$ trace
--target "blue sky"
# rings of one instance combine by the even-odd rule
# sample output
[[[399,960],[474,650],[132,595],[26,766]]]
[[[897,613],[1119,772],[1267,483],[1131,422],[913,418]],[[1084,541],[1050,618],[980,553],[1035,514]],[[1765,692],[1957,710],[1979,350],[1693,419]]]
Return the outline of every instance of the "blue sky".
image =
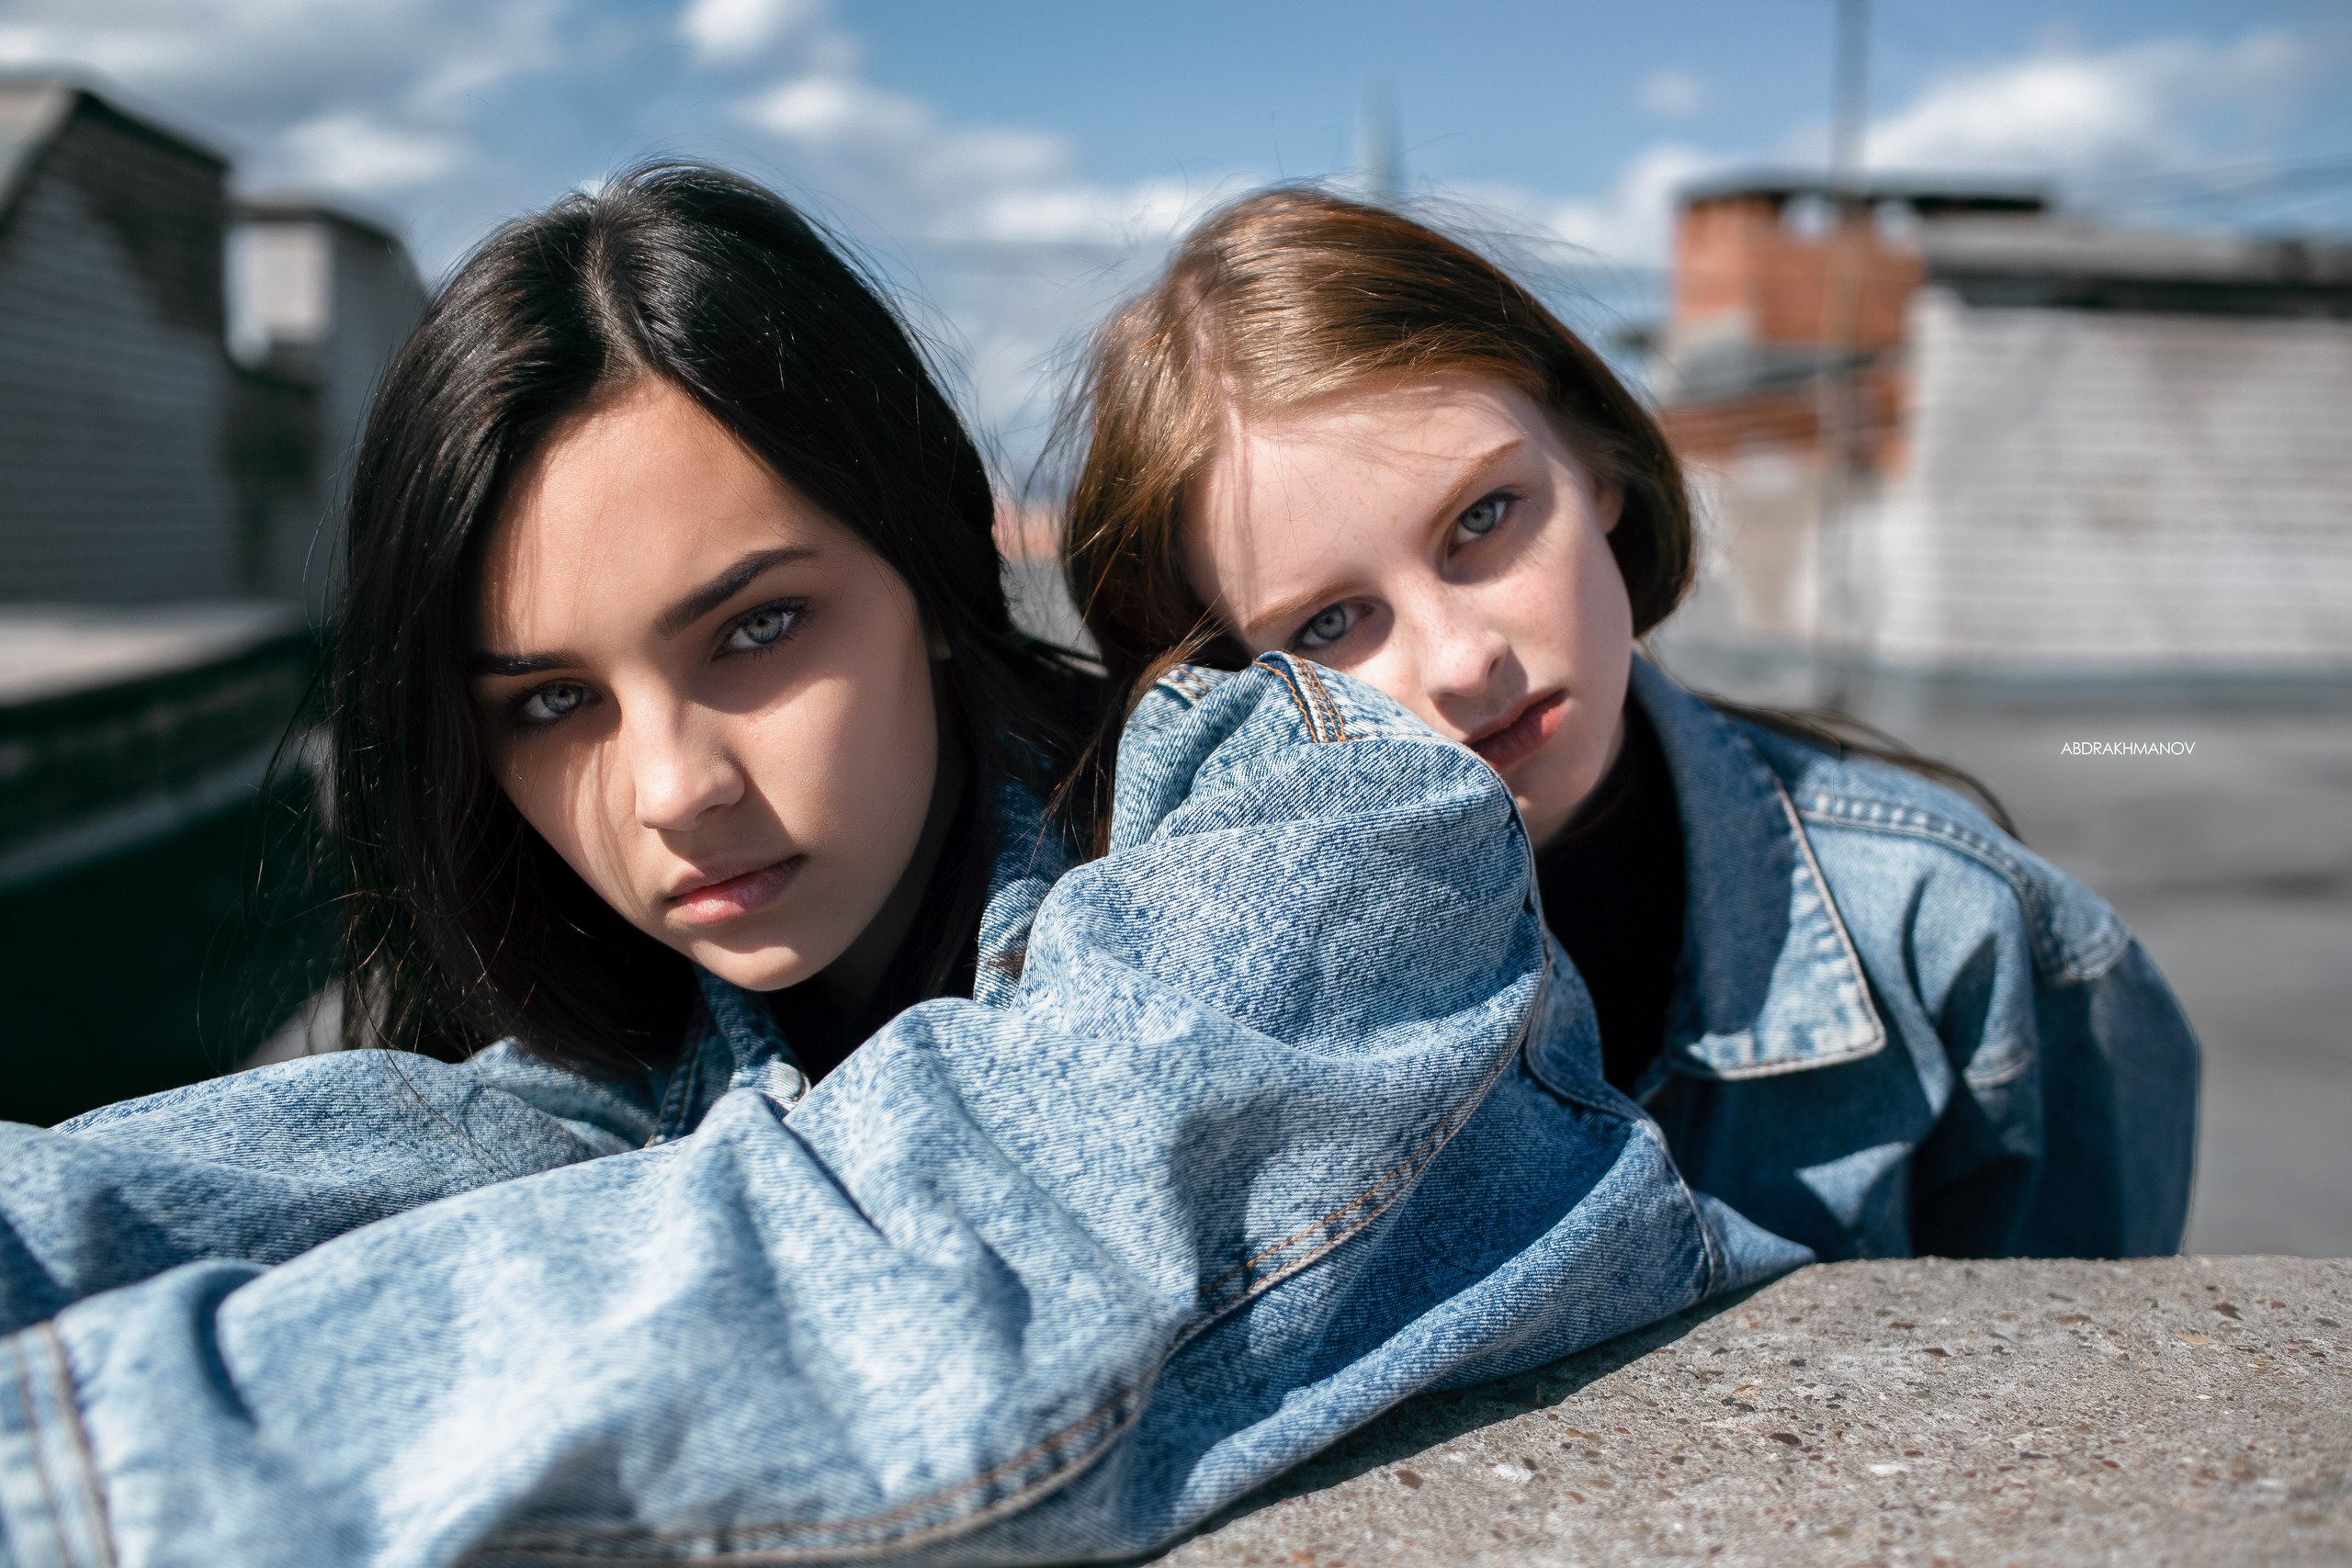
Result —
[[[1056,1],[1018,6],[1019,26],[1003,24],[1010,8],[876,0],[845,12],[866,43],[875,81],[922,97],[958,121],[1019,120],[1071,135],[1098,177],[1137,180],[1180,168],[1271,167],[1314,174],[1348,156],[1363,84],[1394,84],[1416,164],[1441,178],[1507,181],[1563,193],[1600,189],[1627,160],[1663,138],[1730,152],[1779,146],[1826,118],[1833,8],[1827,0],[1653,0],[1641,6],[1458,0],[1441,6],[1388,0],[1282,5],[1221,0],[1168,8]],[[2289,109],[2274,126],[2243,125],[2247,141],[2310,147],[2352,153],[2345,48],[2352,35],[2341,5],[2018,4],[2010,0],[1875,0],[1871,57],[1874,106],[1891,114],[1951,78],[1996,73],[2038,55],[2109,57],[2163,39],[2222,51],[2254,34],[2277,33],[2308,53],[2297,102],[2260,94],[2265,109]]]
[[[1368,87],[1394,96],[1411,195],[1441,217],[1491,239],[1596,328],[1649,309],[1676,186],[1704,172],[1822,157],[1829,88],[1832,0],[1651,0],[1639,6],[1497,0],[1190,0],[1182,6],[1088,0],[0,0],[0,65],[81,70],[234,153],[247,186],[302,188],[361,203],[400,225],[430,274],[446,266],[494,221],[649,152],[712,156],[774,182],[824,211],[889,273],[961,371],[973,409],[1015,455],[1032,445],[1058,364],[1102,306],[1141,279],[1173,232],[1207,203],[1269,179],[1345,174]],[[2352,231],[2352,7],[2299,0],[2037,3],[1873,0],[1870,158],[1880,165],[2048,180],[2072,204],[2122,220]]]

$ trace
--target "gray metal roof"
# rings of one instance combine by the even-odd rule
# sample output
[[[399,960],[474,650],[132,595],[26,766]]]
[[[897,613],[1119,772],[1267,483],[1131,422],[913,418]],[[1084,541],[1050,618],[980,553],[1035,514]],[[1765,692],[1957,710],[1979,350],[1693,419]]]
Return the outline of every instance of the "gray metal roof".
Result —
[[[234,221],[254,223],[322,223],[351,231],[375,241],[397,246],[405,244],[391,220],[368,214],[343,198],[321,197],[303,193],[275,191],[240,197],[232,201],[232,217]]]
[[[2352,319],[2352,244],[2339,240],[2260,239],[2221,232],[2131,228],[2076,220],[1982,217],[1955,219],[1923,226],[1919,240],[1929,282],[1952,289],[1969,304],[2244,316]]]
[[[1931,276],[1963,273],[2259,284],[2352,283],[2352,243],[2254,238],[2224,232],[2136,228],[2085,221],[2041,219],[1957,218],[1923,229],[1918,240]]]
[[[148,111],[127,108],[114,92],[102,93],[71,75],[51,74],[0,75],[0,221],[6,220],[42,153],[76,112],[95,112],[191,155],[226,166],[228,158],[198,138],[175,128]]]
[[[71,114],[81,89],[60,80],[0,80],[0,217],[12,209],[23,182],[39,155]]]
[[[1949,212],[2040,212],[2050,207],[2049,190],[2041,185],[2012,179],[1878,171],[1867,173],[1852,189],[1866,202],[1900,201],[1930,217]],[[1744,197],[1761,197],[1778,204],[1798,197],[1834,197],[1838,190],[1823,170],[1758,169],[1713,176],[1682,186],[1678,197],[1685,204]]]

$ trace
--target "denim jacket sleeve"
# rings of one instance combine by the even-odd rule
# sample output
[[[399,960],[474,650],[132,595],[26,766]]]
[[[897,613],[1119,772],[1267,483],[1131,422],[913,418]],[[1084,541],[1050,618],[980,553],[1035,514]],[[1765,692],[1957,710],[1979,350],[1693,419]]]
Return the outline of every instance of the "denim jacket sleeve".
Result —
[[[1910,1250],[1960,1256],[2143,1256],[2175,1252],[2186,1224],[2192,1174],[2199,1052],[2190,1027],[2160,974],[2113,909],[2087,887],[2001,833],[1965,803],[1919,781],[1899,780],[1864,795],[1808,799],[1806,816],[1873,972],[1876,994],[1939,1114],[1918,1146],[1909,1189]],[[1857,843],[1874,856],[1874,875],[1846,865]]]
[[[2042,1158],[2032,1198],[2024,1207],[2008,1249],[2018,1255],[2126,1257],[2169,1254],[2179,1249],[2188,1217],[2194,1160],[2199,1053],[2194,1035],[2168,987],[2139,942],[2130,940],[2112,963],[2096,975],[2043,984],[2036,995],[2037,1031],[2042,1042],[2039,1090],[2044,1103],[2080,1108],[2076,1115],[2062,1120],[2043,1113]]]
[[[90,1299],[0,1345],[0,1514],[15,1564],[401,1565],[707,1560],[1044,1562],[1143,1551],[1417,1388],[1532,1365],[1682,1307],[1725,1280],[1709,1219],[1630,1106],[1546,1088],[1522,1049],[1542,1009],[1572,1010],[1554,1030],[1590,1030],[1581,993],[1549,988],[1523,832],[1499,780],[1368,689],[1276,655],[1222,681],[1180,671],[1139,708],[1123,749],[1112,854],[1063,875],[1035,908],[1020,980],[1000,1002],[935,1000],[904,1014],[790,1108],[750,1087],[725,1094],[689,1137],[482,1188],[366,1226],[277,1268],[204,1261]]]
[[[652,1108],[642,1086],[597,1084],[498,1044],[457,1066],[403,1053],[359,1051],[305,1057],[99,1109],[50,1129],[0,1122],[0,1331],[13,1331],[51,1316],[71,1303],[200,1258],[276,1264],[366,1223],[488,1183],[644,1145],[652,1128]]]
[[[2104,901],[2071,878],[2008,846],[2030,882],[2007,931],[1989,926],[1969,951],[1954,945],[1928,990],[1953,1089],[1941,1119],[1920,1148],[1912,1198],[1914,1249],[1954,1256],[2147,1257],[2177,1251],[2188,1216],[2193,1163],[2199,1049],[2187,1021],[2156,967]]]

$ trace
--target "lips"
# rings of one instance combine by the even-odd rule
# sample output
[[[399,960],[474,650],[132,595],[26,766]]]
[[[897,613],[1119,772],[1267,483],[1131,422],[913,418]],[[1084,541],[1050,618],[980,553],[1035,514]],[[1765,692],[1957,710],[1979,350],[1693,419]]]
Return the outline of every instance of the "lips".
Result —
[[[1510,718],[1468,740],[1467,744],[1498,772],[1504,772],[1539,750],[1556,734],[1565,717],[1566,694],[1556,691],[1531,699]]]
[[[715,875],[697,871],[682,879],[684,887],[666,896],[665,901],[673,914],[691,925],[712,925],[738,918],[770,904],[792,880],[806,857],[796,854],[782,860],[732,874]]]

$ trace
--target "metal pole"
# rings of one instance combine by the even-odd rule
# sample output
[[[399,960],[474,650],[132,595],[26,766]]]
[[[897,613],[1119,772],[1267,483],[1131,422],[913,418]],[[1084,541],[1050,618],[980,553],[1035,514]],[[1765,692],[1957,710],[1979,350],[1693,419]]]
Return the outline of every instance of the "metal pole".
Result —
[[[1403,161],[1395,94],[1385,83],[1373,83],[1366,86],[1359,127],[1358,174],[1360,186],[1367,200],[1378,205],[1393,207],[1402,199],[1404,180]]]
[[[1823,327],[1816,381],[1820,483],[1819,552],[1822,585],[1820,646],[1830,667],[1823,700],[1833,708],[1849,705],[1856,664],[1861,656],[1854,567],[1852,503],[1859,476],[1856,449],[1860,418],[1854,376],[1863,254],[1870,218],[1863,202],[1862,159],[1867,107],[1868,0],[1836,0],[1836,47],[1829,178],[1833,213],[1825,273]]]

